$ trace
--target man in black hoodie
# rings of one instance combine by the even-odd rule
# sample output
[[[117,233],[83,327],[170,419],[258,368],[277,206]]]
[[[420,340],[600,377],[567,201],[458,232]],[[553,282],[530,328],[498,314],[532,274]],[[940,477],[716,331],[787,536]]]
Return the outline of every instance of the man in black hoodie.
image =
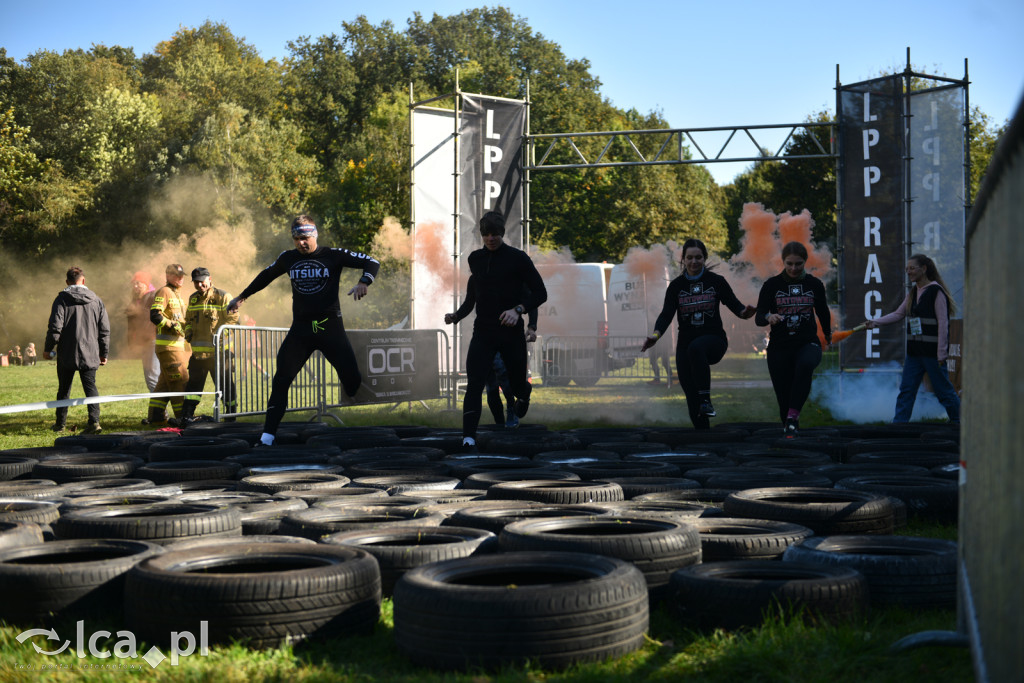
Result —
[[[67,271],[66,280],[68,287],[59,293],[52,306],[44,349],[44,357],[51,360],[57,358],[58,390],[57,401],[69,398],[71,386],[75,373],[79,373],[82,386],[86,397],[99,396],[95,381],[96,369],[107,362],[110,332],[109,320],[104,304],[97,295],[85,286],[85,277],[81,268],[74,266]],[[88,404],[88,425],[82,433],[98,433],[102,430],[99,423],[100,407],[98,403]],[[56,421],[51,430],[58,432],[65,430],[68,408],[56,408]]]

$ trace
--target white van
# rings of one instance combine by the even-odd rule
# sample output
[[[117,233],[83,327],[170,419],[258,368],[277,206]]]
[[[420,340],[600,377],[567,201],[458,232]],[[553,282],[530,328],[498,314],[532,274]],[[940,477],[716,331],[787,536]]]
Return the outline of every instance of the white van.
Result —
[[[649,317],[647,309],[653,304],[660,310],[668,275],[656,277],[630,274],[625,266],[605,263],[581,263],[577,264],[538,264],[537,268],[544,280],[549,299],[538,310],[538,329],[543,341],[539,366],[541,377],[545,384],[565,387],[571,380],[580,386],[592,386],[604,375],[611,371],[632,365],[640,355],[639,349],[658,312]]]

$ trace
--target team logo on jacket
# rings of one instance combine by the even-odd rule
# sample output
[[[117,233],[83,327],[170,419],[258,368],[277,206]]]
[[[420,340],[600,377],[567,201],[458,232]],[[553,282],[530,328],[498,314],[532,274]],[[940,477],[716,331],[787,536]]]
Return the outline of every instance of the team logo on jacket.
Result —
[[[303,294],[313,294],[322,290],[327,286],[329,279],[329,268],[320,262],[315,260],[304,260],[296,263],[289,269],[289,275],[293,289]]]
[[[717,310],[718,299],[715,287],[705,288],[701,282],[691,284],[689,292],[680,291],[678,303],[679,309],[683,317],[688,319],[691,325],[698,326],[705,324],[705,318],[713,318]]]

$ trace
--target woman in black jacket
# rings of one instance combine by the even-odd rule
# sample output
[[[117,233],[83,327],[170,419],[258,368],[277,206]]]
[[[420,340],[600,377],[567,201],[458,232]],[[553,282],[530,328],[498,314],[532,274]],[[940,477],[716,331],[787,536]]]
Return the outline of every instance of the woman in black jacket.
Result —
[[[699,240],[690,238],[683,245],[682,265],[685,271],[670,283],[667,289],[663,307],[651,334],[644,343],[641,350],[645,351],[652,347],[668,328],[674,314],[679,325],[676,353],[677,373],[686,397],[690,419],[696,429],[703,430],[710,428],[710,418],[716,415],[710,396],[710,366],[720,362],[729,346],[720,315],[720,304],[724,303],[736,316],[746,319],[756,312],[752,306],[744,306],[737,298],[725,278],[709,270],[706,266],[708,254],[706,246]]]
[[[831,343],[831,320],[823,282],[804,270],[808,255],[806,247],[798,242],[789,242],[783,247],[782,254],[784,268],[781,273],[768,279],[761,288],[756,311],[755,321],[758,326],[771,326],[767,355],[768,368],[778,404],[780,417],[785,434],[795,435],[799,428],[799,414],[810,392],[813,373],[822,359],[822,347],[817,334],[816,315],[820,322],[827,344]]]

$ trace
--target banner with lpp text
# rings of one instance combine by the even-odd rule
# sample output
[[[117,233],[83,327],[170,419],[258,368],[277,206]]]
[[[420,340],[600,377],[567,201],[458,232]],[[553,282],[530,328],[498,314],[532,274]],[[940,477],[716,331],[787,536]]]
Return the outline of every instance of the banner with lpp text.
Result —
[[[902,77],[893,76],[841,87],[839,99],[840,139],[842,164],[840,169],[843,200],[842,225],[842,325],[847,328],[896,310],[905,295],[905,242],[903,190],[903,160],[904,154]],[[891,324],[852,337],[840,346],[840,367],[867,368],[894,361],[903,362],[905,347],[904,324]]]

